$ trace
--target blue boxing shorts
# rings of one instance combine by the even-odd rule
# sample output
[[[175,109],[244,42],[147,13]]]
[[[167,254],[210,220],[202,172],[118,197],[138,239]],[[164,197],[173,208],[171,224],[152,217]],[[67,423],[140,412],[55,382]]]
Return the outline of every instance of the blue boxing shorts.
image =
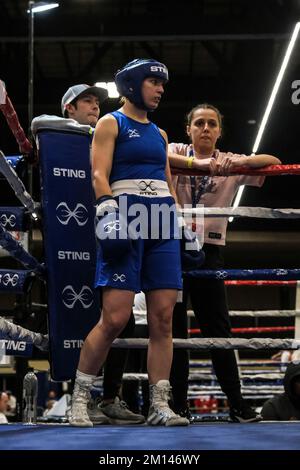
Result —
[[[118,200],[120,211],[124,216],[126,211],[129,233],[133,234],[132,239],[132,250],[121,258],[106,262],[103,258],[100,244],[97,251],[97,261],[95,281],[95,287],[109,287],[137,292],[143,291],[145,292],[158,289],[182,289],[182,277],[180,247],[180,240],[174,236],[178,232],[176,210],[174,199],[170,194],[166,182],[158,180],[123,180],[112,184],[111,188],[114,196]]]

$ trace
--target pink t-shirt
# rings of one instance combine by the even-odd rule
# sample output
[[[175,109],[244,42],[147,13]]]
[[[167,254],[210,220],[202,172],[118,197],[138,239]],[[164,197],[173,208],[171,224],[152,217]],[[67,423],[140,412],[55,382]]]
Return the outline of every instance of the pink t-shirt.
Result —
[[[258,176],[239,175],[235,176],[215,176],[210,178],[202,195],[197,203],[209,207],[230,207],[239,186],[244,185],[256,186],[261,187],[264,182],[265,176]],[[204,242],[219,245],[225,245],[226,239],[226,231],[228,222],[228,218],[224,217],[212,218],[205,218],[204,225]],[[190,176],[179,175],[172,178],[173,183],[178,199],[179,204],[182,206],[185,204],[192,204],[192,193]],[[170,152],[185,156],[189,156],[193,146],[181,143],[172,143],[168,145]],[[241,158],[241,167],[243,163],[242,159],[247,155],[222,152],[216,149],[215,156],[219,162],[227,156]],[[203,176],[197,176],[195,180],[196,195]]]

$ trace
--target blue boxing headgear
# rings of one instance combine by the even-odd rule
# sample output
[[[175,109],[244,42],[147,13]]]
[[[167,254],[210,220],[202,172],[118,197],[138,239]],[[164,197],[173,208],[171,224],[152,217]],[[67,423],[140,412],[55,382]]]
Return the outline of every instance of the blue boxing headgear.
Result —
[[[149,111],[151,110],[145,105],[142,94],[142,84],[145,79],[151,77],[155,77],[167,82],[168,80],[168,69],[164,64],[152,59],[135,59],[127,64],[121,69],[116,72],[115,77],[115,82],[119,93],[128,99],[139,108]]]

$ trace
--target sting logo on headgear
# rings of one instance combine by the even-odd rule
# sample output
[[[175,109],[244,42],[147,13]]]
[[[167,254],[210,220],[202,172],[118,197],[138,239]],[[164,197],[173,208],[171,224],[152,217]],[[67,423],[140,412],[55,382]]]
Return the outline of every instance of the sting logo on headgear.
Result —
[[[146,78],[153,77],[160,79],[165,83],[169,80],[168,71],[167,67],[163,64],[153,59],[135,59],[127,64],[115,74],[115,81],[119,94],[127,98],[139,108],[149,111],[152,111],[144,102],[142,95],[142,83]]]

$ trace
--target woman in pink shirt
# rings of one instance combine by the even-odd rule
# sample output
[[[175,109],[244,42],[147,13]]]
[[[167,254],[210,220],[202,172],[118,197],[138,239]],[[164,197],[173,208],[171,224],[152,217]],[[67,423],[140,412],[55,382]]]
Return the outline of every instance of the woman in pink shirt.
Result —
[[[259,176],[227,176],[232,169],[242,166],[250,168],[257,168],[272,164],[281,164],[280,160],[273,156],[264,154],[249,156],[227,152],[221,152],[216,149],[216,144],[222,133],[222,116],[218,109],[209,104],[199,104],[188,113],[186,132],[190,139],[191,144],[173,143],[169,144],[169,160],[172,167],[197,169],[210,171],[210,176],[199,177],[182,175],[174,177],[173,182],[177,195],[178,201],[181,205],[192,204],[194,208],[198,203],[208,207],[229,207],[240,185],[262,186],[265,177]],[[175,308],[173,320],[173,337],[187,337],[186,304],[189,295],[193,309],[204,337],[231,337],[231,330],[224,282],[220,280],[206,280],[194,278],[184,278],[184,284],[183,303],[178,303]],[[259,420],[260,416],[246,404],[241,394],[241,387],[235,355],[233,350],[216,350],[211,352],[213,366],[223,392],[227,395],[230,407],[230,416],[233,421],[244,422],[250,422]],[[223,267],[223,261],[220,248],[225,245],[227,222],[227,218],[206,218],[204,224],[204,249],[206,260],[203,269],[219,269]],[[188,368],[188,352],[181,350],[177,350],[174,355],[171,377],[174,399],[174,406],[177,412],[182,412],[186,405]]]

